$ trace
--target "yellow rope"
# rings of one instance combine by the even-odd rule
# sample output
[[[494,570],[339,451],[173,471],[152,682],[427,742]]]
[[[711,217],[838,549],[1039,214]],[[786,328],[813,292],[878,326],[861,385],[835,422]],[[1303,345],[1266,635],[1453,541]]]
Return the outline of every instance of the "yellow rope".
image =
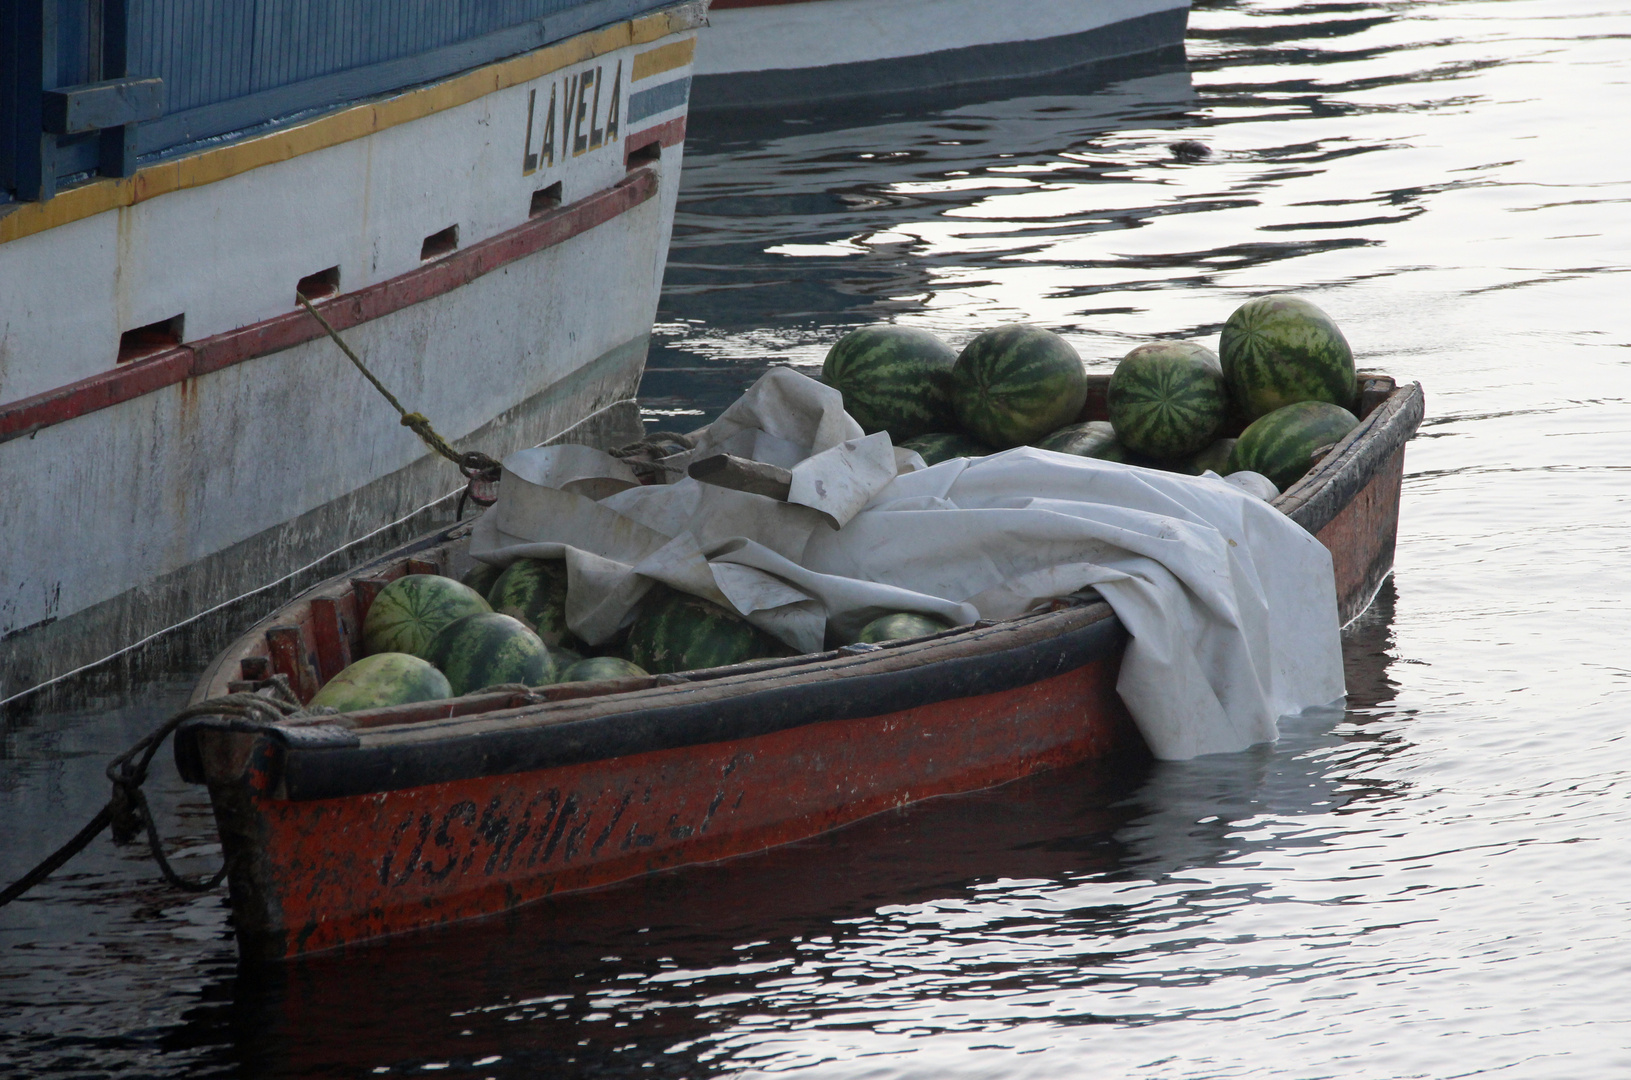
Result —
[[[434,429],[427,417],[418,412],[408,412],[400,402],[364,364],[333,327],[316,309],[305,296],[297,292],[297,300],[317,321],[346,356],[401,416],[400,423],[415,433],[431,450],[457,465],[468,476],[475,473],[484,473],[495,479],[500,468],[499,462],[478,451],[458,452]]]

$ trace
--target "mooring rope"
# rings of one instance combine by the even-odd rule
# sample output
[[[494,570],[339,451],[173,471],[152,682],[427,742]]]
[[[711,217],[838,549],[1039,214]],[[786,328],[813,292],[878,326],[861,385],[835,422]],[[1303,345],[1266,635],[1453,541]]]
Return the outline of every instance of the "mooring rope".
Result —
[[[367,367],[334,328],[303,294],[297,293],[297,300],[316,320],[345,355],[400,415],[400,423],[414,432],[431,450],[457,465],[467,478],[494,481],[498,479],[501,467],[498,461],[478,451],[457,452],[433,427],[427,417],[418,412],[409,412],[401,403]]]
[[[126,844],[145,833],[151,853],[167,883],[183,890],[203,892],[218,886],[230,868],[226,863],[211,877],[194,880],[183,877],[174,868],[164,850],[154,818],[142,789],[151,761],[164,741],[188,718],[210,715],[238,716],[267,723],[304,714],[284,675],[273,676],[270,686],[276,696],[242,692],[209,699],[183,709],[112,760],[105,771],[114,788],[109,802],[73,837],[17,881],[0,892],[0,908],[8,904],[41,883],[111,825],[115,844]]]
[[[176,872],[165,852],[142,787],[152,759],[166,738],[186,719],[207,715],[241,716],[266,722],[304,714],[284,676],[275,676],[272,685],[277,698],[255,693],[238,693],[209,699],[181,711],[111,762],[105,771],[113,786],[112,798],[83,829],[17,881],[0,892],[0,907],[7,905],[44,880],[111,826],[115,842],[124,845],[145,832],[152,856],[166,880],[175,887],[191,891],[204,891],[218,886],[228,871],[227,864],[209,878],[190,880]],[[496,483],[501,473],[501,463],[480,451],[456,451],[421,412],[409,412],[389,389],[367,367],[334,328],[303,294],[297,293],[297,299],[343,353],[398,413],[401,424],[415,433],[432,451],[456,465],[468,481],[457,508],[461,518],[466,497],[486,506],[493,500],[476,495],[476,482]]]

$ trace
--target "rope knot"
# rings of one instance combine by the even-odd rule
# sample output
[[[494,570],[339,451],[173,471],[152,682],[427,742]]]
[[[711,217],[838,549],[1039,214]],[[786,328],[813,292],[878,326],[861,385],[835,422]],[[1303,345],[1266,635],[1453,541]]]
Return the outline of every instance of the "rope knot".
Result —
[[[113,841],[118,845],[125,845],[137,839],[145,831],[146,821],[140,800],[134,797],[133,786],[121,778],[114,781],[109,807]]]

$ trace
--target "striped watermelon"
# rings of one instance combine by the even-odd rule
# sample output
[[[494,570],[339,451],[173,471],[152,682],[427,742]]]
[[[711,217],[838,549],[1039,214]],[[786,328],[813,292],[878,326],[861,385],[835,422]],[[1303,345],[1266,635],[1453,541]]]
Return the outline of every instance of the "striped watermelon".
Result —
[[[742,618],[711,602],[657,584],[647,596],[628,634],[625,650],[631,661],[648,672],[661,674],[734,664],[770,655],[775,643]]]
[[[901,447],[918,452],[929,466],[957,457],[975,457],[986,456],[992,453],[992,449],[961,433],[945,432],[936,432],[918,436],[900,443]]]
[[[1115,438],[1113,427],[1108,421],[1089,421],[1059,429],[1038,444],[1038,448],[1101,460],[1153,468],[1160,467],[1158,462],[1148,456],[1132,451]]]
[[[568,584],[566,564],[563,559],[520,558],[513,562],[497,579],[486,597],[493,610],[518,619],[550,645],[577,649],[579,643],[568,627],[565,612]]]
[[[1303,401],[1324,401],[1349,409],[1356,397],[1355,369],[1351,348],[1337,325],[1315,305],[1295,296],[1279,295],[1252,299],[1237,309],[1226,322],[1220,337],[1221,364],[1229,390],[1244,419],[1249,422],[1287,405]]]
[[[489,612],[465,616],[445,626],[431,642],[427,658],[446,675],[454,695],[468,694],[491,686],[510,683],[538,686],[554,682],[558,675],[557,665],[547,645],[517,619],[503,614]]]
[[[999,449],[1026,444],[1076,420],[1085,402],[1087,383],[1085,370],[1075,349],[1059,335],[1030,325],[1012,324],[979,334],[963,348],[952,371],[953,399],[960,426],[984,443]]]
[[[566,668],[558,681],[565,682],[594,681],[648,676],[648,672],[630,661],[614,656],[602,656],[580,660]]]
[[[1227,416],[1229,401],[1218,357],[1203,346],[1185,342],[1159,342],[1140,345],[1128,353],[1118,364],[1108,384],[1107,402],[1110,421],[1120,442],[1131,451],[1168,462],[1198,452],[1214,441]]]
[[[482,596],[486,598],[492,586],[503,573],[504,569],[484,562],[477,561],[459,580]]]
[[[877,644],[884,641],[906,639],[939,633],[951,628],[952,624],[946,620],[926,614],[909,612],[899,612],[885,615],[871,621],[864,626],[857,637],[859,643]]]
[[[474,589],[453,579],[436,575],[412,574],[391,582],[376,596],[365,617],[362,634],[366,653],[401,652],[427,659],[430,640],[445,626],[463,616],[491,611],[490,605]]]
[[[405,653],[384,652],[368,656],[351,664],[332,677],[307,704],[312,707],[322,706],[345,712],[423,701],[444,699],[453,696],[448,679],[427,661]]]
[[[1264,475],[1283,492],[1304,475],[1312,465],[1311,454],[1315,450],[1341,440],[1359,424],[1357,418],[1342,407],[1325,402],[1309,401],[1286,406],[1256,420],[1239,437],[1229,459],[1227,472],[1250,471]]]
[[[1053,432],[1035,444],[1038,448],[1078,456],[1096,458],[1101,457],[1107,452],[1113,452],[1119,445],[1112,425],[1106,421],[1089,421],[1067,425]]]
[[[943,429],[953,425],[949,375],[957,353],[935,336],[919,329],[889,325],[863,327],[847,334],[830,348],[823,365],[823,378],[842,393],[846,411],[869,433],[886,430],[896,443]]]

